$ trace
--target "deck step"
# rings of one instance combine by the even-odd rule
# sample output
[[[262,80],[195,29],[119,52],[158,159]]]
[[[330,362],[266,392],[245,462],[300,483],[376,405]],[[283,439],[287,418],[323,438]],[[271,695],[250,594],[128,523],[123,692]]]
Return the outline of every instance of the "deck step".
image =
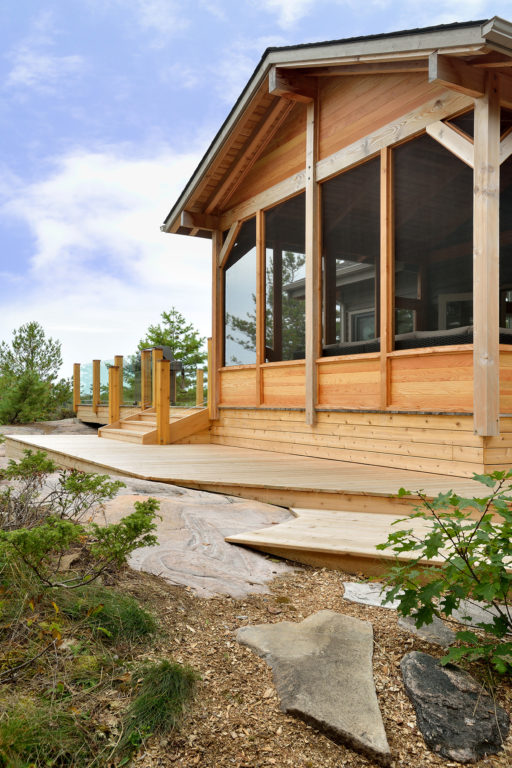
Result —
[[[145,433],[135,430],[131,431],[124,428],[103,428],[101,432],[101,437],[104,438],[119,440],[123,441],[142,444]]]
[[[392,523],[403,518],[403,514],[397,515],[321,510],[294,509],[295,519],[267,528],[226,537],[229,543],[244,545],[270,554],[318,567],[336,568],[351,573],[371,576],[380,575],[388,570],[395,557],[390,550],[381,551],[376,549],[377,544],[385,542],[389,533],[398,529]],[[412,519],[406,523],[407,528],[413,528],[420,538],[428,529],[428,523],[420,519]],[[405,553],[403,558],[414,557],[414,553]]]
[[[125,420],[127,421],[121,421],[119,425],[121,429],[126,430],[134,430],[142,432],[146,432],[156,428],[156,421],[153,422],[148,420],[147,421],[129,420],[131,421]]]

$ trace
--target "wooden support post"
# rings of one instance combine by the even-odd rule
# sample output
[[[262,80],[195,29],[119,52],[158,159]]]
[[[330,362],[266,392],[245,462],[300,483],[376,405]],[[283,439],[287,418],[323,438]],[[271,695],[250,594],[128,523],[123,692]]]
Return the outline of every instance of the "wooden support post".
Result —
[[[141,402],[140,404],[142,409],[146,408],[151,402],[151,354],[150,350],[143,350],[141,353]]]
[[[156,390],[157,386],[156,379],[156,374],[157,362],[163,358],[163,350],[159,349],[152,349],[152,396],[151,405],[154,409],[156,406]]]
[[[261,366],[265,361],[265,226],[264,213],[261,209],[256,216],[256,404],[260,406],[263,402],[263,375]]]
[[[171,369],[170,372],[170,405],[175,406],[177,401],[177,375],[176,371]]]
[[[209,372],[210,418],[219,419],[220,383],[220,374],[219,369],[223,363],[224,330],[223,291],[222,271],[218,262],[220,253],[222,249],[222,233],[219,229],[213,232],[212,241],[212,344]]]
[[[92,373],[93,377],[92,386],[92,406],[94,413],[98,413],[100,402],[100,371],[101,361],[97,359],[92,361]]]
[[[213,417],[212,412],[212,389],[213,369],[212,352],[213,346],[211,337],[209,337],[207,341],[207,349],[208,359],[207,363],[208,367],[207,400],[209,415],[210,419],[214,418]]]
[[[73,410],[76,414],[81,399],[80,394],[80,363],[75,363],[73,367]]]
[[[157,432],[157,443],[161,445],[169,444],[170,440],[170,361],[161,359],[158,359],[156,363],[156,390],[155,394],[156,398],[155,404],[156,410]]]
[[[487,79],[486,94],[475,101],[474,219],[474,379],[474,430],[478,435],[491,436],[499,435],[499,227],[500,165],[499,161],[500,141],[500,108],[499,81],[497,75],[489,73]]]
[[[394,247],[393,205],[392,192],[393,188],[392,169],[392,153],[389,147],[381,150],[380,217],[381,224],[380,239],[380,314],[379,322],[380,332],[380,406],[385,410],[391,403],[391,391],[390,360],[388,356],[393,348],[394,322]]]
[[[307,424],[312,425],[316,422],[317,382],[317,369],[316,360],[320,351],[320,295],[319,290],[320,282],[318,236],[318,218],[319,214],[318,195],[319,191],[316,179],[317,139],[316,100],[307,104],[305,206],[305,245],[306,267],[306,294],[305,298],[306,312],[305,345],[305,416]]]
[[[124,402],[124,383],[123,360],[123,355],[116,355],[114,358],[114,366],[118,367],[119,371],[119,400],[121,406]]]
[[[196,406],[202,406],[204,401],[204,374],[203,369],[196,369]]]
[[[120,371],[119,367],[114,365],[109,367],[109,401],[108,405],[109,409],[109,425],[119,421],[120,417],[120,402],[121,398],[120,389],[121,389],[120,382]]]

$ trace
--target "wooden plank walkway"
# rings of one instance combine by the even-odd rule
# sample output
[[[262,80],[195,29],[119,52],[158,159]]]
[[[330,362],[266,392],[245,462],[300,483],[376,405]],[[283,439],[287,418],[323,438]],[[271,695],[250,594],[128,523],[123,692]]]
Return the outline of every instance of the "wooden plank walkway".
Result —
[[[397,515],[362,513],[335,511],[294,509],[295,519],[254,531],[227,536],[225,541],[246,546],[277,556],[319,567],[336,568],[352,574],[362,573],[368,576],[380,575],[388,570],[394,558],[391,550],[380,551],[376,549],[377,544],[385,542],[389,533],[402,527],[392,525],[402,517]],[[420,537],[428,531],[428,523],[420,519],[412,519],[405,525]]]
[[[375,513],[404,514],[410,509],[412,501],[392,498],[401,486],[413,490],[422,489],[429,496],[452,489],[457,493],[468,496],[482,493],[483,486],[471,479],[371,466],[341,461],[303,457],[266,451],[206,444],[146,446],[104,440],[95,436],[79,435],[17,435],[6,438],[7,456],[19,457],[26,448],[45,450],[60,465],[90,471],[109,471],[124,475],[228,494],[289,507]]]

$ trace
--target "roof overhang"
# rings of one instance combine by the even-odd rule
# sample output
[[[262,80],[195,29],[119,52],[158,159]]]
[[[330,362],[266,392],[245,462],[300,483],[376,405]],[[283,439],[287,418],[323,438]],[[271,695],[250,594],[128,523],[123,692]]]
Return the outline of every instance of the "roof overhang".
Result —
[[[270,74],[275,68],[312,70],[316,73],[323,67],[346,68],[347,75],[355,72],[354,65],[371,67],[383,62],[409,62],[410,66],[419,60],[427,60],[432,53],[441,52],[446,55],[464,57],[480,56],[493,51],[512,56],[512,23],[497,17],[488,20],[462,23],[335,41],[267,49],[249,81],[178,199],[161,226],[161,231],[210,237],[212,230],[218,227],[218,219],[210,214],[198,210],[194,200],[194,193],[214,166],[217,159],[245,114],[258,103],[258,99],[269,93],[268,83]]]

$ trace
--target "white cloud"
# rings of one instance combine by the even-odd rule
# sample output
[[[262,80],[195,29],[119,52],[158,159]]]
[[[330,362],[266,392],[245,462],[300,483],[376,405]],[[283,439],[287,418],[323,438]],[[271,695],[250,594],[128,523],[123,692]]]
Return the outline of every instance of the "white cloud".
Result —
[[[303,18],[308,15],[313,8],[319,5],[313,0],[260,0],[258,5],[268,12],[277,14],[277,22],[282,29],[289,29],[293,27]]]
[[[182,89],[188,90],[196,88],[201,82],[203,76],[200,70],[181,62],[177,62],[174,64],[161,70],[159,73],[160,80],[175,90]]]
[[[85,69],[86,62],[82,56],[75,54],[64,55],[56,54],[53,50],[57,33],[51,13],[45,11],[40,13],[34,20],[26,36],[5,55],[12,65],[6,77],[5,88],[16,88],[35,89],[46,92],[55,91],[57,85],[81,72]]]
[[[219,97],[229,105],[233,105],[247,83],[262,55],[267,47],[287,45],[287,40],[280,36],[265,36],[252,39],[245,38],[234,41],[215,65],[211,67],[211,72],[215,75],[214,82]]]
[[[151,155],[136,156],[132,147],[104,147],[101,151],[77,150],[54,160],[46,179],[30,184],[19,184],[0,210],[3,216],[15,218],[25,224],[34,242],[29,270],[18,289],[14,284],[11,296],[4,299],[0,321],[0,338],[10,338],[12,329],[31,319],[39,321],[49,334],[62,340],[66,375],[70,374],[72,362],[131,353],[149,324],[159,321],[160,312],[174,305],[207,336],[210,326],[210,246],[207,240],[160,233],[160,224],[196,166],[200,155],[196,153],[176,155],[166,146],[155,148]]]

